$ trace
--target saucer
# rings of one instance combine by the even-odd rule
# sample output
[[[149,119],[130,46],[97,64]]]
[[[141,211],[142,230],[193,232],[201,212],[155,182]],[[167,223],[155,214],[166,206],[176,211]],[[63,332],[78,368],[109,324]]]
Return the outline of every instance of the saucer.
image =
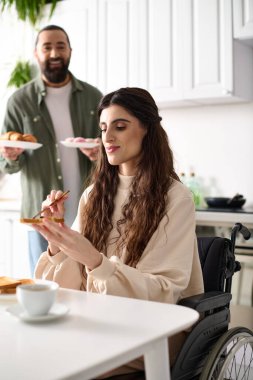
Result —
[[[65,305],[63,304],[57,303],[53,305],[48,314],[44,315],[34,316],[32,316],[26,313],[23,308],[20,304],[16,304],[9,307],[5,310],[9,313],[23,321],[28,322],[43,322],[57,319],[62,317],[68,313],[69,312],[69,308]]]

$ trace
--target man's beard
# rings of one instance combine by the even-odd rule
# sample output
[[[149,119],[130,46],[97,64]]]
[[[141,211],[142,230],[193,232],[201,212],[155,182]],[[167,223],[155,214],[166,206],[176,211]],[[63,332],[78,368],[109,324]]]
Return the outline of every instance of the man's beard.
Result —
[[[70,61],[69,58],[66,62],[61,58],[62,59],[56,58],[58,59],[50,59],[45,62],[44,67],[42,67],[42,71],[47,80],[52,83],[59,83],[64,82],[66,78],[68,73],[68,69]],[[54,62],[55,61],[60,61],[62,65],[61,67],[53,68],[55,67],[50,67],[50,62]]]

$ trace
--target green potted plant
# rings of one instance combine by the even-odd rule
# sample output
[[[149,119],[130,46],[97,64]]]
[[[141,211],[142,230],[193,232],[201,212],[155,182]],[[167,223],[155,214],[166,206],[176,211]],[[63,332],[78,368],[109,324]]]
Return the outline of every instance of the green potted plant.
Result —
[[[18,60],[12,72],[11,73],[9,81],[7,85],[8,87],[12,87],[13,86],[17,88],[21,87],[32,79],[32,68],[29,62],[28,61],[24,61]]]
[[[14,4],[19,18],[24,21],[28,19],[33,24],[31,25],[35,25],[38,19],[41,17],[44,6],[48,3],[51,3],[50,16],[48,17],[51,17],[55,9],[56,5],[59,0],[49,0],[51,1],[43,0],[0,0],[0,7],[2,12],[6,7],[10,7]]]

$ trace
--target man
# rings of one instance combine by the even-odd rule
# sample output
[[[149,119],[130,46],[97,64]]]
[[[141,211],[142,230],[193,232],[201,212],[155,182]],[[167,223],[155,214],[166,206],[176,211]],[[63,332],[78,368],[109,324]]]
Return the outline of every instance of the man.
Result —
[[[39,31],[36,41],[34,54],[40,68],[41,75],[14,93],[8,101],[2,134],[8,131],[15,131],[25,134],[33,134],[43,146],[36,150],[26,150],[18,148],[0,148],[0,171],[11,174],[21,171],[22,204],[21,211],[21,217],[30,218],[40,210],[42,202],[52,189],[70,190],[70,195],[66,205],[66,224],[71,225],[77,210],[79,198],[83,183],[90,171],[93,162],[97,158],[98,148],[86,149],[69,149],[59,142],[70,137],[79,137],[96,139],[98,135],[98,126],[96,114],[97,105],[102,96],[101,92],[92,86],[75,78],[68,68],[72,51],[67,33],[60,26],[50,25]],[[47,243],[36,231],[29,231],[29,251],[31,271],[33,275],[35,266],[40,255],[47,248]]]

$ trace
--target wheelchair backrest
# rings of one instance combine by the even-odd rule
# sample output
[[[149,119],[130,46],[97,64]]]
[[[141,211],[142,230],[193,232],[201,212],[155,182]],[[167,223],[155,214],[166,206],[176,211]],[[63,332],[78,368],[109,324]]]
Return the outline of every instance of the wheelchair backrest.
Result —
[[[231,251],[231,242],[229,239],[220,237],[197,237],[198,247],[203,276],[204,282],[204,286],[205,292],[212,291],[224,291],[225,285],[225,280],[233,275],[233,271],[235,260],[234,256]]]

